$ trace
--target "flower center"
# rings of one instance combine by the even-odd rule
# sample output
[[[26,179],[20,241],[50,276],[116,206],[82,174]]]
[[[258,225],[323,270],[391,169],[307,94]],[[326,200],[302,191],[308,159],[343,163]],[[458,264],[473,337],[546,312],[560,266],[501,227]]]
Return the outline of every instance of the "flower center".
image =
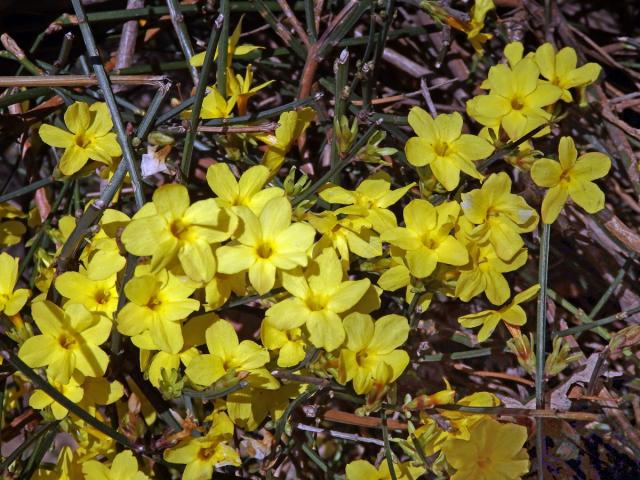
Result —
[[[444,157],[448,155],[449,151],[449,145],[447,142],[443,142],[439,141],[434,146],[434,150],[437,155],[441,157]]]
[[[513,97],[511,101],[511,107],[515,110],[520,110],[524,107],[524,103],[523,100],[519,97]]]
[[[299,328],[296,328],[285,331],[285,334],[289,342],[294,342],[298,340],[300,335],[300,330]]]
[[[356,354],[356,359],[357,363],[360,367],[364,367],[364,365],[369,357],[368,351],[366,350],[362,350]]]
[[[76,340],[73,335],[69,334],[70,333],[62,332],[58,338],[58,341],[61,347],[68,350],[72,348],[76,345]]]
[[[184,222],[180,219],[175,219],[177,220],[172,221],[170,225],[170,231],[173,236],[181,241],[188,230],[189,225]]]
[[[146,306],[150,309],[153,310],[157,310],[162,304],[162,300],[156,296],[154,294],[149,300]]]
[[[273,250],[270,244],[266,243],[261,243],[256,249],[256,253],[259,257],[263,259],[267,259],[271,257],[273,253]]]
[[[305,302],[310,311],[319,311],[324,310],[327,304],[327,299],[323,296],[315,295],[311,295],[313,296],[308,297]]]
[[[208,460],[215,455],[216,450],[215,446],[211,446],[209,447],[201,448],[198,452],[198,458],[201,460],[207,461]]]
[[[439,242],[435,239],[432,237],[423,236],[425,237],[422,237],[422,242],[423,244],[427,249],[434,250],[439,246]]]
[[[486,470],[490,468],[492,463],[492,461],[490,457],[479,457],[477,461],[477,464],[481,471],[482,470]]]
[[[75,141],[76,145],[82,148],[86,148],[91,142],[91,138],[87,136],[83,133],[79,133],[75,135]]]
[[[109,300],[111,295],[109,291],[100,289],[100,290],[96,291],[95,296],[95,302],[101,305],[108,303]]]

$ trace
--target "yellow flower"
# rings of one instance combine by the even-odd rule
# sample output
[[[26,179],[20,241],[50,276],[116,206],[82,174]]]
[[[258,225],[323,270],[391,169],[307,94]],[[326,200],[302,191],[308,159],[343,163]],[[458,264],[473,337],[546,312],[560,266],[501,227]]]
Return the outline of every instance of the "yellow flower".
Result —
[[[471,19],[467,33],[467,37],[471,43],[475,51],[480,54],[485,53],[482,44],[492,38],[492,34],[482,33],[482,30],[485,25],[485,18],[488,12],[496,8],[492,0],[475,0],[474,5],[471,10]]]
[[[131,451],[126,450],[115,456],[109,468],[102,463],[95,460],[90,460],[82,465],[82,471],[86,480],[123,480],[127,479],[134,480],[147,480],[149,477],[138,469],[138,463]]]
[[[254,372],[248,379],[250,386],[230,394],[226,401],[227,411],[232,422],[247,431],[255,431],[264,420],[269,415],[274,422],[281,417],[289,405],[291,399],[298,397],[304,392],[304,386],[298,383],[280,384],[265,368]]]
[[[26,227],[22,222],[17,220],[19,218],[23,218],[24,216],[20,210],[9,203],[0,203],[0,246],[11,246],[20,242],[22,236],[26,231]]]
[[[364,460],[357,460],[349,463],[346,467],[346,480],[391,480],[392,478],[387,461],[383,459],[378,468]],[[394,463],[394,470],[397,480],[416,480],[425,473],[425,468],[413,466],[410,462],[404,462],[402,463]]]
[[[219,247],[217,251],[218,261],[218,269],[221,273],[232,274],[247,270],[249,274],[249,281],[259,294],[264,294],[274,287],[277,270],[284,271],[307,264],[307,251],[313,243],[315,231],[310,225],[303,223],[291,223],[291,205],[287,198],[281,197],[268,201],[259,216],[245,207],[236,210],[237,214],[242,220],[240,231],[236,238],[238,244]]]
[[[555,221],[563,207],[569,197],[577,204],[589,213],[596,213],[604,208],[604,192],[592,181],[606,176],[611,167],[611,160],[605,155],[598,152],[588,152],[579,157],[572,137],[562,137],[559,143],[559,161],[544,158],[536,161],[532,166],[531,175],[534,182],[539,186],[549,188],[542,203],[542,216],[543,222],[549,224]]]
[[[265,348],[250,340],[239,341],[237,334],[230,322],[223,320],[218,320],[205,331],[206,342],[209,353],[200,355],[191,360],[186,369],[186,375],[196,384],[203,386],[209,386],[228,373],[236,375],[242,372],[252,372],[264,366],[269,360],[269,353]]]
[[[455,294],[460,300],[467,302],[472,298],[484,292],[491,303],[495,305],[502,305],[510,297],[510,287],[503,273],[514,271],[521,267],[527,260],[527,248],[522,248],[511,258],[503,261],[498,255],[494,247],[490,244],[484,245],[473,242],[467,246],[470,260],[469,264],[461,268],[461,272],[456,285]]]
[[[259,215],[267,202],[274,198],[283,196],[284,192],[281,188],[275,187],[264,188],[270,177],[269,171],[266,167],[259,165],[254,166],[245,171],[237,181],[227,163],[217,163],[208,168],[206,177],[210,188],[217,196],[216,201],[219,206],[230,208],[242,206],[247,207],[255,214]]]
[[[415,434],[428,456],[433,455],[441,450],[444,442],[450,439],[458,439],[466,441],[471,437],[471,432],[476,424],[486,418],[487,414],[477,413],[471,413],[455,410],[441,410],[440,414],[443,418],[445,427],[440,423],[436,422],[431,414],[421,413],[420,418],[424,424],[416,430]],[[488,392],[480,391],[460,399],[456,404],[461,406],[478,407],[495,407],[500,405],[500,400],[493,394]]]
[[[237,227],[237,218],[232,213],[220,208],[214,199],[201,200],[190,205],[189,195],[186,186],[175,184],[161,186],[153,193],[153,200],[137,212],[122,234],[122,240],[128,252],[140,256],[151,256],[151,272],[155,273],[177,260],[186,274],[195,282],[207,282],[214,276],[216,268],[216,262],[211,245],[228,239]]]
[[[317,251],[321,251],[327,248],[334,248],[338,253],[346,268],[350,262],[350,252],[362,258],[372,258],[382,255],[382,246],[379,236],[370,228],[370,224],[365,217],[348,216],[341,218],[335,211],[328,210],[317,213],[307,212],[305,218],[322,236],[313,249]]]
[[[516,480],[522,478],[529,470],[529,461],[526,449],[522,448],[528,438],[526,427],[509,423],[501,423],[491,418],[485,418],[472,429],[470,438],[466,440],[452,438],[446,441],[442,447],[447,462],[456,469],[456,473],[450,478],[454,480],[493,480],[499,478],[507,480]]]
[[[541,76],[548,80],[549,83],[557,86],[562,89],[561,99],[566,102],[571,102],[573,98],[570,89],[584,87],[595,82],[603,69],[597,63],[589,63],[577,68],[577,56],[575,50],[570,47],[563,48],[556,53],[555,49],[551,43],[546,43],[537,48],[535,55],[535,60],[540,70]]]
[[[60,420],[66,416],[69,411],[64,407],[54,400],[42,390],[35,390],[29,399],[29,406],[36,409],[41,410],[49,406],[55,419]],[[65,383],[58,382],[52,378],[48,378],[48,382],[57,390],[70,400],[77,404],[81,401],[84,395],[84,391],[76,377],[83,378],[79,375],[75,374]]]
[[[453,201],[435,207],[425,200],[419,199],[414,199],[402,210],[406,227],[398,227],[390,229],[382,234],[382,240],[398,247],[406,251],[405,259],[412,275],[417,278],[424,278],[432,274],[438,263],[460,266],[468,263],[468,255],[465,246],[450,234],[455,225],[459,210],[459,205]]]
[[[340,351],[340,356],[338,380],[342,385],[352,380],[354,389],[357,394],[366,394],[373,388],[376,371],[382,363],[391,368],[392,373],[389,383],[395,381],[405,369],[409,362],[409,356],[406,351],[397,349],[407,341],[410,328],[407,319],[402,316],[394,314],[384,316],[374,322],[371,316],[354,312],[344,319],[344,328],[346,332],[346,345]]]
[[[461,206],[465,216],[475,226],[470,234],[471,238],[481,242],[488,240],[494,247],[499,257],[505,260],[510,259],[525,244],[519,234],[532,231],[538,223],[538,216],[535,210],[529,206],[522,197],[511,193],[511,178],[505,173],[492,174],[484,183],[481,188],[462,194]]]
[[[279,170],[294,142],[306,129],[315,117],[315,111],[309,107],[298,110],[281,113],[278,121],[279,127],[276,129],[275,134],[268,134],[256,135],[256,137],[267,145],[267,149],[262,160],[262,164],[268,168],[273,176]]]
[[[180,322],[193,312],[198,310],[200,305],[197,300],[189,298],[195,289],[167,271],[163,270],[154,275],[149,274],[132,278],[125,286],[124,291],[127,299],[131,301],[124,306],[117,316],[117,323],[118,331],[129,336],[136,336],[148,331],[158,349],[171,353],[178,353],[183,348],[183,339]]]
[[[507,44],[504,49],[504,55],[509,65],[512,69],[515,65],[521,61],[524,55],[524,47],[522,43],[518,41],[514,41]],[[483,85],[481,88],[490,88],[488,82],[486,86]],[[530,53],[526,57],[530,57],[534,54]],[[487,82],[489,80],[484,80]]]
[[[59,383],[66,384],[74,372],[78,371],[84,375],[98,377],[104,374],[110,358],[99,346],[108,339],[111,329],[111,322],[107,317],[89,312],[82,304],[69,304],[64,311],[49,301],[32,302],[31,308],[34,321],[42,333],[26,340],[19,350],[19,357],[28,365],[33,368],[47,367],[47,374]]]
[[[242,32],[242,24],[244,16],[243,15],[232,33],[229,37],[228,42],[228,47],[227,68],[231,67],[232,60],[234,56],[240,56],[245,55],[259,49],[263,49],[264,47],[247,44],[238,45]],[[193,55],[190,61],[191,66],[201,67],[204,62],[206,51]],[[217,58],[218,52],[217,47],[214,56],[214,60]]]
[[[235,76],[233,70],[228,70],[227,76],[228,82],[228,89],[231,96],[237,99],[238,113],[240,115],[245,115],[247,111],[248,100],[259,91],[265,88],[273,82],[273,80],[268,81],[256,86],[252,87],[253,77],[252,65],[250,63],[246,68],[246,72],[244,78],[240,75],[236,74]]]
[[[418,107],[414,107],[409,111],[408,120],[414,132],[419,136],[410,138],[405,145],[405,152],[408,160],[413,166],[420,167],[429,165],[436,179],[449,191],[454,189],[459,185],[461,171],[475,178],[482,179],[482,175],[478,171],[473,162],[486,158],[495,150],[490,143],[478,136],[467,134],[462,134],[463,121],[460,113],[444,114],[439,115],[434,119],[425,111]]]
[[[145,348],[147,343],[153,343],[149,333],[144,334],[138,338],[139,342],[133,342],[142,350],[141,361],[141,369],[146,372],[152,385],[159,389],[163,375],[171,374],[172,370],[178,371],[181,363],[186,367],[193,358],[197,357],[200,353],[196,347],[202,345],[206,342],[205,335],[206,330],[219,319],[215,314],[209,313],[208,314],[200,315],[194,317],[185,322],[182,331],[184,342],[182,349],[177,353],[172,353],[160,351],[152,355],[150,351]]]
[[[283,287],[294,297],[283,300],[269,308],[266,313],[274,327],[280,330],[289,330],[306,324],[313,345],[331,352],[341,345],[345,338],[345,332],[340,314],[354,307],[365,295],[370,286],[369,279],[343,281],[344,274],[340,260],[332,249],[326,249],[313,261],[305,271],[283,272]]]
[[[489,338],[501,320],[510,325],[517,326],[523,326],[526,322],[526,314],[520,304],[534,298],[538,293],[540,286],[535,285],[515,295],[510,304],[498,310],[488,310],[459,317],[460,324],[467,328],[472,328],[483,325],[477,335],[478,341],[483,342]]]
[[[66,397],[83,408],[88,411],[94,410],[96,404],[103,405],[111,404],[121,398],[124,393],[123,385],[117,381],[110,382],[103,378],[85,377],[76,371],[65,385],[51,378],[47,378],[50,384]],[[34,408],[41,410],[50,406],[54,418],[60,420],[67,416],[68,410],[52,398],[42,390],[35,390],[29,399],[29,405]]]
[[[200,118],[205,119],[227,118],[230,117],[237,100],[235,96],[230,96],[229,98],[225,98],[219,91],[216,85],[211,86],[209,91],[203,100]],[[185,111],[185,115],[190,114]]]
[[[386,175],[376,175],[362,181],[355,191],[350,191],[338,186],[330,186],[321,191],[319,196],[328,203],[335,204],[348,205],[337,210],[335,214],[342,214],[364,218],[375,231],[381,233],[397,225],[395,215],[388,208],[399,201],[415,184],[413,182],[399,189],[391,190],[391,183]]]
[[[75,102],[65,112],[64,119],[68,132],[52,125],[44,124],[39,128],[39,135],[45,143],[51,146],[66,149],[60,160],[59,169],[65,175],[71,175],[81,170],[90,159],[108,165],[112,165],[112,157],[119,157],[123,153],[117,141],[115,133],[111,132],[113,124],[106,104],[101,102],[94,103],[90,106],[83,102]]]
[[[291,367],[300,363],[305,357],[305,349],[307,345],[302,334],[302,329],[299,327],[283,330],[277,329],[273,324],[273,320],[267,316],[263,321],[261,327],[261,339],[264,346],[271,351],[277,351],[278,356],[276,364],[280,367]]]
[[[552,115],[543,108],[556,102],[562,94],[562,90],[554,85],[540,82],[538,78],[540,72],[534,60],[530,58],[524,58],[512,68],[503,64],[492,66],[486,83],[490,89],[489,94],[474,97],[467,102],[467,111],[469,115],[481,124],[490,127],[497,133],[500,125],[511,139],[515,140],[548,121]]]
[[[0,254],[0,312],[8,316],[16,315],[24,306],[31,292],[27,289],[14,289],[18,280],[19,264],[19,259],[11,256],[5,252]]]
[[[118,304],[118,294],[116,285],[117,275],[115,272],[103,279],[94,279],[90,274],[94,271],[102,256],[102,255],[94,257],[98,262],[90,262],[88,269],[81,268],[78,272],[69,271],[64,273],[55,279],[55,285],[56,289],[60,294],[69,299],[69,303],[76,303],[84,305],[89,311],[103,313],[110,318],[117,308]],[[112,258],[108,254],[106,258]]]
[[[230,297],[232,292],[240,296],[245,295],[246,291],[246,277],[245,272],[229,275],[218,272],[214,276],[205,286],[205,303],[203,303],[205,311],[210,311],[215,310],[223,305]]]
[[[240,459],[236,450],[229,445],[228,441],[232,439],[234,430],[233,424],[225,413],[214,414],[212,430],[204,437],[190,437],[182,441],[176,446],[165,451],[163,456],[167,462],[187,465],[182,476],[182,480],[206,480],[211,479],[215,468],[229,465],[240,466]]]
[[[58,455],[55,467],[51,470],[50,469],[38,468],[33,477],[33,480],[74,480],[82,477],[81,469],[82,467],[82,462],[77,453],[69,446],[65,445],[61,449]]]

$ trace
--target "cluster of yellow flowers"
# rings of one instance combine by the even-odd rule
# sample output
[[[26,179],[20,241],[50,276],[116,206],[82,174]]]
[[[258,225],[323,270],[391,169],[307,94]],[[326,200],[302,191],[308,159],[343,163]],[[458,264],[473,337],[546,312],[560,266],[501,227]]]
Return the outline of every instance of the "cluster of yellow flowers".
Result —
[[[292,145],[313,119],[309,109],[284,113],[274,135],[246,135],[245,141],[261,140],[267,147],[262,162],[237,175],[237,169],[221,162],[208,167],[206,177],[211,194],[193,201],[186,186],[175,183],[157,187],[151,200],[131,217],[116,209],[106,209],[98,228],[83,246],[77,270],[55,275],[54,260],[76,224],[72,216],[63,217],[51,235],[57,249],[39,261],[35,286],[41,291],[27,303],[31,292],[18,288],[18,258],[0,253],[0,312],[11,320],[20,358],[31,368],[42,369],[51,386],[98,419],[106,419],[100,407],[114,404],[121,419],[141,411],[148,426],[156,420],[141,392],[106,351],[121,334],[137,348],[140,372],[169,400],[188,394],[215,402],[199,401],[192,435],[167,440],[164,461],[184,465],[185,480],[210,478],[215,468],[242,463],[233,435],[236,427],[253,432],[267,419],[278,422],[291,402],[311,388],[301,378],[309,374],[365,398],[361,413],[375,412],[394,391],[394,384],[411,362],[405,346],[411,332],[410,322],[404,315],[383,312],[381,307],[397,290],[405,289],[404,301],[423,313],[437,296],[468,302],[484,294],[495,309],[471,313],[458,319],[463,328],[478,328],[477,341],[486,341],[502,321],[515,337],[528,319],[520,304],[537,296],[537,284],[514,295],[505,275],[523,267],[529,255],[522,235],[535,231],[540,217],[535,209],[514,189],[508,172],[487,173],[483,165],[511,152],[511,143],[528,137],[519,147],[517,169],[546,190],[541,209],[542,222],[553,223],[569,198],[592,214],[604,207],[604,194],[593,181],[607,175],[611,160],[597,151],[579,155],[571,136],[559,139],[558,159],[538,158],[532,143],[550,135],[562,106],[597,78],[601,68],[592,63],[577,68],[575,52],[568,47],[556,52],[549,43],[524,56],[522,43],[510,43],[504,51],[508,63],[492,66],[482,87],[488,92],[467,101],[467,115],[483,126],[478,135],[468,134],[459,113],[432,116],[418,106],[411,109],[407,119],[415,134],[405,145],[406,160],[417,169],[418,181],[396,186],[388,174],[379,170],[351,190],[330,182],[318,192],[318,202],[295,203],[291,189],[277,187],[273,180]],[[442,409],[442,422],[421,412],[411,438],[398,441],[411,460],[395,464],[396,478],[416,478],[426,471],[419,458],[437,455],[432,471],[458,479],[519,478],[528,471],[527,428],[461,409]],[[147,478],[129,450],[116,455],[114,441],[74,416],[42,390],[34,390],[29,397],[30,406],[60,421],[74,436],[79,448],[61,450],[58,470],[71,478]],[[38,129],[43,142],[65,150],[57,167],[64,176],[88,170],[89,159],[113,167],[121,153],[105,103],[76,102],[63,115],[68,131],[46,124]],[[234,74],[230,59],[261,47],[239,44],[240,24],[229,39],[227,89],[222,93],[213,85],[203,102],[202,119],[246,114],[248,98],[271,82],[253,88],[250,64],[244,76]],[[439,406],[496,407],[501,401],[488,391],[457,399],[449,385],[444,391],[415,397],[404,406],[405,413]],[[258,318],[260,338],[243,339],[242,326],[226,319],[226,310],[237,298],[264,308],[264,318]],[[17,243],[25,230],[13,205],[0,205],[0,241],[4,247]],[[346,479],[390,478],[388,462],[377,467],[360,459],[347,465]],[[475,23],[465,30],[478,50],[489,37],[479,37],[484,17],[493,5],[478,3]],[[126,272],[127,255],[140,257],[134,272]],[[278,378],[276,369],[288,369],[294,380]],[[203,64],[203,54],[192,57],[194,67]],[[30,316],[37,331],[21,318]]]

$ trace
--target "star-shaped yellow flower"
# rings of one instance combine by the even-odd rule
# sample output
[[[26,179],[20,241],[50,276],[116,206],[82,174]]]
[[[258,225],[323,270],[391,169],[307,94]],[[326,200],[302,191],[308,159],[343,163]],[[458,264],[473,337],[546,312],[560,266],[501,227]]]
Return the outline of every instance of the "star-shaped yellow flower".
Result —
[[[59,169],[65,175],[71,175],[79,171],[91,159],[107,165],[112,165],[112,157],[118,157],[122,155],[121,148],[117,141],[115,133],[111,132],[113,124],[106,104],[101,102],[94,103],[90,106],[83,102],[75,102],[66,111],[64,115],[65,124],[69,131],[66,131],[52,125],[44,124],[39,128],[39,134],[43,141],[51,146],[66,149],[60,160]]]
[[[544,158],[536,161],[532,166],[531,175],[534,182],[539,186],[549,188],[543,200],[542,207],[542,222],[549,224],[555,221],[563,207],[569,197],[578,205],[589,213],[595,213],[604,208],[604,192],[592,181],[606,176],[611,167],[611,160],[604,154],[597,152],[588,152],[579,157],[573,139],[569,137],[562,137],[559,144],[559,161]]]

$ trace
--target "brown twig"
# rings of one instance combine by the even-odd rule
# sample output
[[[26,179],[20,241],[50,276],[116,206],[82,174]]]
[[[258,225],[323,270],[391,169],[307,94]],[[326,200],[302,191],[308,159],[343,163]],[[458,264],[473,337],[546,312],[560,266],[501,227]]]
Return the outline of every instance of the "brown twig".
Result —
[[[311,45],[309,38],[305,30],[295,15],[293,11],[286,0],[277,0],[278,4],[296,32],[298,36],[305,46],[309,49]]]
[[[199,132],[223,134],[240,133],[265,133],[274,132],[279,126],[279,122],[272,121],[254,125],[240,125],[218,126],[212,126],[202,125],[198,126],[197,131]],[[189,130],[182,126],[163,128],[160,131],[173,134],[184,134]]]
[[[119,47],[116,55],[115,68],[117,70],[131,66],[135,49],[138,30],[138,20],[131,20],[123,24]],[[128,0],[127,5],[127,9],[131,9],[142,8],[144,5],[144,0]]]
[[[99,85],[95,75],[50,75],[48,76],[29,77],[25,76],[0,76],[0,87],[86,87]],[[109,77],[110,83],[122,85],[147,85],[159,88],[165,84],[167,80],[166,76],[150,75],[113,75]]]

